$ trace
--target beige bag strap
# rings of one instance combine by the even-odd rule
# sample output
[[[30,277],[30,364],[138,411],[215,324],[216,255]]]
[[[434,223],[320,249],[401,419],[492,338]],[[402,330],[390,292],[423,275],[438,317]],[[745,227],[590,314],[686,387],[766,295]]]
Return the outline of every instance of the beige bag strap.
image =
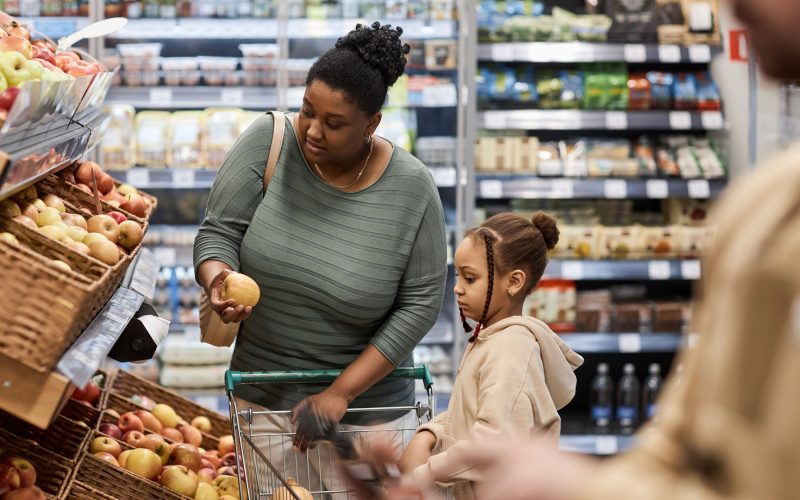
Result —
[[[274,174],[282,147],[286,124],[285,113],[278,111],[271,111],[274,120],[273,135],[269,153],[266,164],[263,179],[263,193],[266,194],[270,182]]]

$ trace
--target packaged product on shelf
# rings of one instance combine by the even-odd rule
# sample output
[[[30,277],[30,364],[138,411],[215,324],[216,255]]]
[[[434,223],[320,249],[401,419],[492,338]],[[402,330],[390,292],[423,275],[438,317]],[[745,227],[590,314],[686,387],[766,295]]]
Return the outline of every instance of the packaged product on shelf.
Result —
[[[643,176],[654,176],[658,175],[658,170],[655,158],[655,153],[649,138],[642,135],[634,145],[634,154],[639,164]]]
[[[239,44],[239,50],[243,53],[242,68],[244,72],[244,84],[250,86],[256,86],[263,85],[267,86],[276,84],[277,68],[277,62],[279,55],[279,48],[277,44]]]
[[[206,148],[206,165],[211,168],[217,168],[221,166],[228,152],[240,135],[239,124],[241,117],[242,110],[235,108],[210,108],[205,110],[205,118],[203,122],[205,127],[204,133]]]
[[[198,84],[200,80],[200,73],[197,69],[198,65],[198,60],[194,57],[172,57],[168,58],[161,58],[160,60],[164,75],[165,84],[171,86],[177,86],[181,85],[194,86]]]
[[[306,75],[315,61],[314,57],[305,59],[290,59],[286,61],[289,81],[289,86],[304,86],[305,84]]]
[[[409,106],[409,83],[413,80],[407,75],[402,75],[388,91],[387,106],[403,108]],[[420,88],[419,97],[420,102],[424,101],[423,91]]]
[[[700,226],[706,224],[710,207],[709,200],[690,200],[668,199],[663,202],[663,209],[670,223],[685,226]]]
[[[455,69],[457,59],[456,50],[457,46],[455,40],[425,40],[425,68],[431,70],[444,70]]]
[[[588,67],[584,73],[585,86],[583,97],[583,105],[584,109],[607,110],[624,110],[628,108],[628,77],[626,65],[604,65]]]
[[[721,109],[721,99],[719,91],[709,72],[699,72],[695,75],[697,82],[697,108],[701,111],[717,111]]]
[[[384,110],[382,119],[376,133],[388,139],[407,151],[413,151],[413,146],[412,136],[417,129],[416,122],[416,113],[411,113],[406,110],[391,109]]]
[[[552,142],[541,143],[540,141],[537,151],[537,169],[540,176],[562,176],[564,171],[559,152],[558,143]]]
[[[407,0],[407,19],[427,18],[429,11],[428,0]]]
[[[425,69],[426,60],[425,41],[423,40],[409,40],[408,43],[410,50],[406,57],[407,62],[406,67],[408,69]]]
[[[577,300],[575,282],[567,280],[541,280],[535,291],[527,298],[523,307],[524,314],[544,321],[557,333],[575,332],[576,310]]]
[[[628,83],[628,91],[629,95],[628,100],[628,108],[631,110],[648,110],[651,106],[651,86],[650,82],[647,78],[646,74],[640,73],[634,73],[629,76]]]
[[[699,178],[703,175],[698,161],[694,154],[694,148],[690,146],[683,146],[676,149],[675,154],[676,162],[680,171],[681,176],[686,179]]]
[[[717,153],[713,147],[710,140],[706,139],[695,139],[694,143],[693,152],[699,164],[705,178],[711,179],[718,178],[722,178],[726,176],[725,167]]]
[[[661,146],[656,149],[656,162],[659,170],[662,175],[672,177],[679,177],[681,174],[680,170],[676,161],[675,155],[671,149],[667,146]]]
[[[582,71],[562,70],[556,72],[548,71],[544,71],[539,74],[537,80],[537,90],[540,107],[546,109],[579,109],[584,98],[584,77]]]
[[[675,77],[673,84],[673,101],[675,109],[688,110],[692,110],[697,109],[698,97],[698,86],[696,76],[692,73],[678,73]]]
[[[513,150],[512,168],[515,172],[524,173],[536,174],[538,170],[538,158],[539,140],[535,137],[518,137]]]
[[[577,303],[576,326],[577,331],[586,332],[607,332],[610,330],[611,312],[611,292],[607,289],[602,290],[577,292]]]
[[[214,86],[226,85],[227,86],[235,86],[240,84],[240,76],[236,69],[238,65],[238,59],[234,57],[222,57],[200,56],[197,59],[204,80],[207,85]]]
[[[554,256],[566,259],[586,259],[597,258],[599,255],[599,227],[595,226],[578,226],[564,225],[560,227],[560,236],[558,245],[554,250]]]
[[[631,157],[631,145],[629,141],[622,139],[617,140],[597,140],[589,141],[587,150],[588,175],[595,177],[606,177],[611,176],[630,177],[640,175],[639,162],[635,159]]]
[[[685,302],[656,302],[653,307],[653,311],[652,332],[666,332],[683,333],[685,329],[691,322],[691,314],[692,308],[690,304]]]
[[[454,0],[429,0],[429,6],[430,18],[436,20],[449,20],[453,18],[454,4]]]
[[[699,258],[702,252],[709,242],[709,236],[710,232],[706,226],[683,226],[681,233],[680,257],[686,259],[695,258]]]
[[[652,71],[647,73],[647,78],[650,82],[651,102],[650,108],[654,109],[672,109],[674,76],[672,73]]]
[[[585,177],[587,174],[587,148],[586,141],[579,140],[573,141],[559,141],[559,151],[563,166],[563,175],[567,177]]]
[[[205,165],[204,144],[203,130],[204,126],[204,113],[197,111],[180,111],[172,114],[170,122],[171,132],[168,136],[171,138],[169,155],[171,158],[170,167],[177,168],[199,168]]]
[[[616,332],[624,333],[631,332],[640,332],[647,331],[651,328],[652,322],[652,307],[647,303],[621,303],[611,305],[611,329]]]
[[[480,152],[482,170],[487,171],[510,172],[512,169],[512,159],[514,155],[512,147],[515,138],[503,137],[482,137],[478,139],[478,145]]]
[[[516,82],[516,73],[513,68],[503,65],[487,65],[479,67],[478,93],[480,98],[496,100],[513,100],[514,96],[514,85]]]
[[[537,102],[538,98],[537,90],[537,86],[534,68],[530,64],[516,67],[515,81],[513,87],[513,99],[518,102],[533,103]]]
[[[146,111],[137,113],[135,122],[136,128],[136,144],[137,164],[153,168],[164,168],[169,166],[169,162],[167,145],[169,141],[170,125],[170,113],[164,112]]]
[[[571,39],[588,42],[604,42],[607,38],[608,32],[612,25],[612,20],[608,16],[602,15],[577,15],[565,9],[555,6],[552,10],[552,15],[557,30],[562,33],[561,38],[567,41],[566,39]]]
[[[135,161],[133,147],[135,109],[127,105],[109,105],[104,109],[110,118],[100,146],[101,164],[106,168],[112,170],[128,169],[134,165]]]
[[[126,85],[133,86],[153,86],[158,85],[160,79],[158,62],[162,45],[157,43],[143,43],[139,44],[120,44],[116,46],[120,54],[122,68],[122,72]]]
[[[657,34],[656,7],[657,2],[653,0],[632,2],[624,0],[610,0],[605,2],[605,12],[614,21],[608,36],[609,40],[617,43],[636,42],[655,42]]]
[[[641,258],[643,253],[641,248],[640,235],[641,228],[638,226],[620,226],[618,227],[602,227],[599,232],[599,256],[603,259],[619,259],[623,260]]]
[[[641,237],[642,241],[640,247],[644,250],[646,258],[669,258],[677,255],[681,238],[681,226],[667,226],[663,227],[643,227],[641,230]]]

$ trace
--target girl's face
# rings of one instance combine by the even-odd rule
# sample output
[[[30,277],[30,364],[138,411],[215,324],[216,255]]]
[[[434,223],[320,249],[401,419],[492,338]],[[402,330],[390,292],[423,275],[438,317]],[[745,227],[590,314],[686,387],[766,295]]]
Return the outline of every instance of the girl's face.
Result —
[[[458,304],[465,316],[475,321],[479,321],[483,312],[488,291],[489,277],[486,250],[482,242],[473,237],[468,237],[463,240],[455,252],[454,261],[456,272],[456,284],[454,288]],[[492,299],[487,317],[487,321],[497,309],[498,296],[501,296],[500,290],[497,289],[498,277],[495,272],[495,286]]]

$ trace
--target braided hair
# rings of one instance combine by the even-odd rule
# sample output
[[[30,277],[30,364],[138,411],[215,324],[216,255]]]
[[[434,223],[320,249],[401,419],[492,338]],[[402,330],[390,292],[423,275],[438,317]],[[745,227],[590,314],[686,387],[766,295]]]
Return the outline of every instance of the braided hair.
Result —
[[[485,245],[487,261],[488,275],[488,283],[487,294],[483,311],[475,330],[469,339],[469,342],[475,342],[481,330],[482,326],[486,321],[490,306],[493,293],[495,269],[494,258],[494,244],[496,237],[490,230],[484,228],[480,228],[474,232],[475,236],[482,237]],[[460,310],[461,320],[466,332],[472,331],[466,321],[463,311]]]

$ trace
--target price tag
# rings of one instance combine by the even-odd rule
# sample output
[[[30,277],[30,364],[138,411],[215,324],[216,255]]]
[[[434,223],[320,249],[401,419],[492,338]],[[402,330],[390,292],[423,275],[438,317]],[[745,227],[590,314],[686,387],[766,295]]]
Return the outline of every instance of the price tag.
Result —
[[[173,94],[171,88],[152,88],[149,92],[149,100],[150,104],[154,105],[167,106],[172,104],[173,98]]]
[[[505,112],[492,111],[484,112],[484,128],[489,129],[503,129],[507,128],[507,121]]]
[[[670,128],[674,130],[686,130],[691,129],[692,124],[691,113],[687,111],[674,111],[669,113],[669,118]]]
[[[584,267],[582,262],[578,261],[563,261],[561,264],[561,276],[565,279],[571,280],[578,281],[582,280],[584,276]]]
[[[686,260],[681,263],[681,273],[683,278],[687,280],[696,280],[700,279],[701,275],[701,266],[699,260]]]
[[[651,280],[666,280],[670,278],[671,274],[670,263],[667,261],[651,261],[648,265],[648,275]]]
[[[154,250],[158,264],[163,267],[170,267],[176,265],[177,257],[175,248],[167,247],[155,247]]]
[[[668,184],[666,180],[654,179],[656,180],[648,180],[646,183],[646,194],[649,199],[666,199],[668,196]]]
[[[623,199],[627,197],[627,181],[619,179],[612,179],[604,181],[604,192],[605,198],[612,199]]]
[[[626,44],[624,47],[624,61],[628,63],[641,63],[646,62],[647,57],[647,53],[645,45],[639,44]]]
[[[480,182],[480,194],[482,198],[495,199],[502,198],[503,190],[503,186],[502,181],[496,180],[485,180]]]
[[[456,171],[455,167],[434,167],[430,168],[435,184],[440,187],[454,187],[456,184]]]
[[[690,61],[694,63],[707,63],[711,61],[711,48],[707,45],[691,45],[688,49],[689,57]]]
[[[551,197],[557,199],[570,199],[573,197],[574,189],[574,184],[572,180],[566,179],[557,179],[552,181],[551,186]]]
[[[719,130],[724,128],[724,122],[723,117],[721,112],[717,111],[711,111],[707,112],[701,112],[701,119],[702,127],[707,130]]]
[[[605,115],[606,128],[612,130],[624,130],[628,128],[628,124],[627,113],[623,112],[616,111],[612,112],[606,112]]]
[[[619,348],[620,352],[625,353],[636,353],[641,352],[642,347],[641,338],[640,334],[621,334],[618,336]]]
[[[612,455],[618,453],[618,441],[616,437],[612,436],[597,436],[595,439],[595,454],[600,455]]]
[[[244,101],[244,93],[243,89],[237,88],[223,88],[220,92],[220,99],[221,103],[225,105],[236,106],[241,106]]]
[[[658,50],[659,54],[659,60],[663,63],[679,63],[681,60],[681,51],[679,46],[675,45],[660,45]]]
[[[134,168],[127,171],[126,179],[127,183],[137,188],[144,189],[148,187],[150,182],[149,177],[149,170],[142,168]]]
[[[706,199],[710,198],[710,186],[708,180],[702,179],[694,179],[688,181],[688,193],[690,198],[695,199]]]
[[[496,61],[508,61],[512,60],[513,53],[513,49],[507,44],[493,44],[490,51],[491,55],[491,60]]]
[[[172,183],[174,187],[183,188],[192,187],[196,185],[195,178],[195,173],[193,170],[183,169],[177,169],[172,171]]]

